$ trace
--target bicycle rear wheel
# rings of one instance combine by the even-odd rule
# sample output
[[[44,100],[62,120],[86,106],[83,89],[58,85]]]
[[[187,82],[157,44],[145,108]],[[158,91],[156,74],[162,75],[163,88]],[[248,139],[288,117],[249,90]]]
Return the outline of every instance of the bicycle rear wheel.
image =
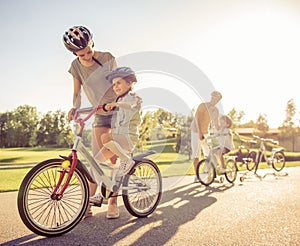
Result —
[[[61,164],[63,160],[61,159],[51,159],[40,163],[33,167],[23,180],[18,193],[18,210],[23,223],[33,232],[39,235],[50,237],[59,236],[73,229],[81,220],[87,208],[89,199],[89,192],[88,183],[84,175],[76,168],[69,184],[62,197],[60,197],[53,195],[53,191],[57,184],[63,169]],[[58,190],[57,195],[66,180],[66,174],[62,183]]]
[[[216,176],[216,170],[214,164],[208,159],[202,159],[198,164],[196,168],[196,173],[197,177],[201,184],[208,186],[213,182]]]
[[[257,153],[255,151],[251,151],[246,157],[246,167],[248,171],[252,171],[254,169],[255,165],[256,155]]]
[[[144,160],[137,162],[133,168],[134,172],[130,175],[126,175],[123,181],[122,196],[124,204],[129,213],[137,217],[145,217],[151,214],[157,207],[161,197],[162,187],[162,179],[161,174],[156,164],[150,160],[144,158]]]
[[[274,154],[272,162],[272,166],[275,170],[279,172],[280,171],[285,167],[285,156],[283,152],[281,151],[279,151],[275,153]]]
[[[236,180],[237,174],[237,169],[236,162],[234,160],[230,159],[228,159],[227,161],[226,159],[225,167],[226,171],[225,173],[225,177],[228,182],[232,183]]]

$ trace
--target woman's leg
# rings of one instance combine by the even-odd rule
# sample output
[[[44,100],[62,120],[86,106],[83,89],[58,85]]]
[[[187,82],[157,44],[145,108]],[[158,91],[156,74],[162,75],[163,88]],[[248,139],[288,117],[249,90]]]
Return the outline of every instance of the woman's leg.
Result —
[[[92,144],[92,150],[93,156],[96,156],[99,151],[100,151],[103,146],[101,139],[101,136],[104,134],[109,132],[110,130],[110,128],[102,127],[95,127],[94,129],[93,127]],[[97,188],[97,184],[93,183],[89,183],[90,189],[90,196],[93,196],[96,192]]]

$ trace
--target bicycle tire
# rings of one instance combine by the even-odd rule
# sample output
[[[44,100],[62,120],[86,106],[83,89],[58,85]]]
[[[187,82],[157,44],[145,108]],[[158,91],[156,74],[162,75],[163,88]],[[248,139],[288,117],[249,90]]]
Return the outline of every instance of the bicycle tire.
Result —
[[[123,181],[122,196],[124,204],[126,208],[130,214],[139,218],[148,216],[155,210],[158,205],[161,198],[162,188],[162,179],[161,174],[156,164],[152,161],[147,159],[143,159],[135,164],[130,174],[125,176]]]
[[[52,193],[57,183],[60,173],[63,169],[61,165],[63,159],[49,159],[38,164],[30,170],[23,180],[20,187],[18,194],[17,202],[19,214],[24,224],[33,232],[41,236],[52,237],[59,236],[73,229],[81,220],[87,208],[89,200],[89,188],[87,180],[83,174],[76,168],[70,182],[61,199],[52,198]],[[60,188],[61,188],[64,183],[65,179],[64,179]]]
[[[232,183],[236,180],[238,168],[237,169],[236,161],[232,160],[234,159],[228,159],[230,160],[226,160],[225,165],[226,172],[225,173],[225,177],[228,182]]]
[[[273,157],[272,164],[273,169],[277,171],[278,172],[282,170],[285,166],[285,156],[283,151],[277,151],[279,152],[275,152]]]
[[[209,186],[214,180],[216,176],[216,169],[213,163],[208,159],[202,159],[197,165],[196,170],[196,174],[198,179],[200,183],[206,186]]]
[[[255,166],[255,162],[257,153],[255,151],[251,151],[246,157],[247,159],[246,163],[246,167],[248,171],[252,171],[253,170]]]

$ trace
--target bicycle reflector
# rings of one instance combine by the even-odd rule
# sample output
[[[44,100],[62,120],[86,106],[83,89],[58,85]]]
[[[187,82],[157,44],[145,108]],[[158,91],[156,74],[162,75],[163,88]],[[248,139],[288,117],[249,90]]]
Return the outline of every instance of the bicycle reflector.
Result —
[[[68,160],[64,160],[61,164],[64,169],[67,169],[70,165],[70,161]]]

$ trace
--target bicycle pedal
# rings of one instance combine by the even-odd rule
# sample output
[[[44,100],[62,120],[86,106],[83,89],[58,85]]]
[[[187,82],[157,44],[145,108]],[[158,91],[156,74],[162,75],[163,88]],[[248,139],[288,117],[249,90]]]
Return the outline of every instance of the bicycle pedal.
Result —
[[[106,199],[102,199],[104,198],[100,199],[96,201],[89,201],[89,203],[91,206],[95,206],[100,207],[104,204],[108,204],[108,200]]]
[[[88,203],[92,206],[101,207],[102,206],[102,202],[90,202]]]

